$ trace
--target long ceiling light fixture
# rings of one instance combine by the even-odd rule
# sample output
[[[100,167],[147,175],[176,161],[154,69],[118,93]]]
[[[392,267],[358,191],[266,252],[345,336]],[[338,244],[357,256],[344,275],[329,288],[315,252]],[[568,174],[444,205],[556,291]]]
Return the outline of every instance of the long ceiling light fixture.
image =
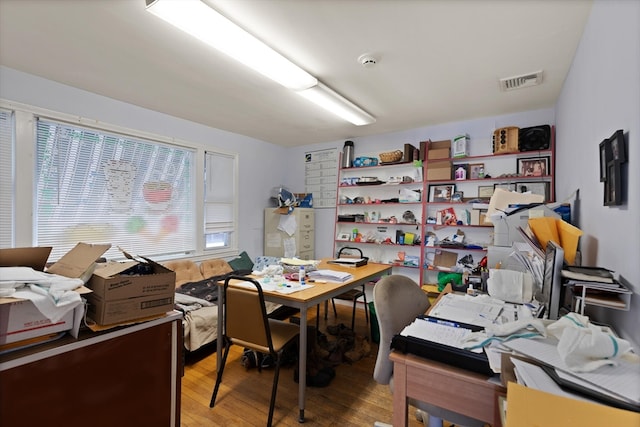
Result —
[[[320,82],[318,84],[308,89],[296,92],[326,110],[348,121],[357,126],[367,125],[373,123],[377,120],[368,113],[339,94]]]
[[[232,57],[247,66],[282,85],[295,91],[325,109],[358,126],[376,122],[373,117],[360,108],[318,81],[315,77],[296,65],[204,3],[200,0],[145,0],[147,11]]]

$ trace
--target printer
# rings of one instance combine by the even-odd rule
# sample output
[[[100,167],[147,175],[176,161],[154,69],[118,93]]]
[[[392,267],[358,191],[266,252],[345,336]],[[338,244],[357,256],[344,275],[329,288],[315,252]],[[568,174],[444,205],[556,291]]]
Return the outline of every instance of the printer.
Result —
[[[540,204],[527,207],[520,207],[510,212],[504,217],[492,219],[494,227],[494,246],[506,246],[511,247],[514,242],[524,242],[524,239],[518,230],[518,226],[527,229],[529,218],[550,217],[560,219],[560,215],[544,204]]]

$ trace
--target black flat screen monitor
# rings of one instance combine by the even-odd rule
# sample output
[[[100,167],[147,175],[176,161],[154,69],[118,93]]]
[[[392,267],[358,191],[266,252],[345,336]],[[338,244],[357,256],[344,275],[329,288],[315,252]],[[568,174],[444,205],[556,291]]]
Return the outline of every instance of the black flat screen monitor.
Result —
[[[545,308],[543,315],[546,319],[557,320],[559,316],[560,304],[562,292],[562,279],[561,275],[564,259],[564,251],[562,247],[553,241],[549,241],[545,249],[544,270],[543,280],[541,293],[537,297]]]

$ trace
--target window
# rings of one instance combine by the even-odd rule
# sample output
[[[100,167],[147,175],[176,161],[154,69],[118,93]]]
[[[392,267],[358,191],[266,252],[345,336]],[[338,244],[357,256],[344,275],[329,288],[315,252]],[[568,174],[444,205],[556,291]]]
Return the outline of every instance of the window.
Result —
[[[117,247],[121,247],[129,253],[158,258],[194,254],[197,250],[195,173],[195,149],[101,131],[40,118],[37,122],[37,148],[35,227],[34,234],[37,245],[54,247],[50,259],[56,260],[80,241],[90,243],[111,243],[112,247],[105,256],[109,258],[123,257]]]
[[[235,231],[236,227],[237,185],[237,156],[213,152],[206,152],[205,161],[205,250],[214,250],[237,249],[237,244]]]
[[[13,246],[14,240],[14,207],[15,206],[14,193],[14,117],[11,111],[0,109],[0,248],[9,248]]]

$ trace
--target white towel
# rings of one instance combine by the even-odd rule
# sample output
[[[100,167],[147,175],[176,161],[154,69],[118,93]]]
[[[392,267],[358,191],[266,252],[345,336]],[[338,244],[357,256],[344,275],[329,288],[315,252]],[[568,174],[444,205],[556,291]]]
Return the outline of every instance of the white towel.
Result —
[[[590,372],[604,365],[615,365],[618,358],[632,349],[629,342],[605,332],[599,327],[590,323],[588,317],[575,313],[569,313],[547,327],[548,333],[555,336],[558,340],[558,353],[567,366],[574,372]]]
[[[31,300],[40,312],[54,323],[59,321],[66,314],[82,303],[82,299],[79,293],[73,290],[85,284],[81,279],[68,278],[63,276],[37,271],[28,267],[0,267],[0,289],[10,297]]]

